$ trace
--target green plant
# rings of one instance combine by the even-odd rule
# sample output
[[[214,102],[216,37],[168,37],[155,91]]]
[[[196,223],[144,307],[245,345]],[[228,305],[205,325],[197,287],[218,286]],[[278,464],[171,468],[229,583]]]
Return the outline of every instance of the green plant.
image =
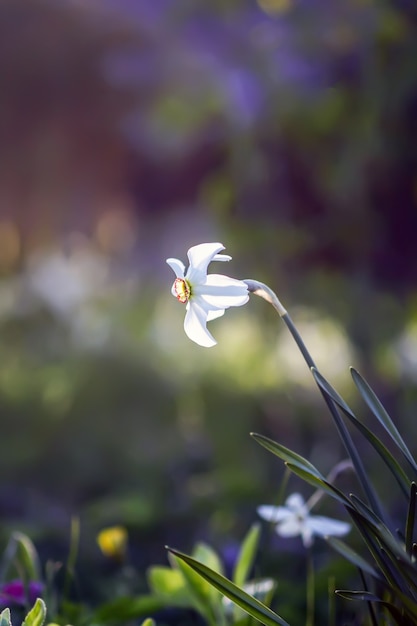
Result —
[[[275,308],[291,333],[311,372],[327,407],[352,464],[362,492],[345,494],[323,475],[321,471],[304,458],[281,444],[259,434],[252,433],[253,438],[271,452],[283,460],[288,469],[311,485],[332,497],[344,506],[361,538],[367,554],[363,556],[339,539],[327,538],[329,545],[351,563],[358,568],[361,582],[357,590],[335,590],[338,595],[349,600],[364,602],[368,609],[367,623],[375,626],[382,623],[409,626],[417,624],[417,569],[416,565],[417,547],[415,540],[415,519],[417,467],[416,461],[394,423],[371,387],[355,369],[351,369],[352,378],[359,393],[370,411],[388,435],[391,451],[379,437],[357,417],[349,406],[319,371],[290,316],[273,291],[261,282],[246,279],[248,291],[265,299]],[[402,528],[395,529],[366,470],[356,444],[345,423],[346,419],[352,424],[363,438],[372,446],[395,480],[407,510]],[[284,619],[255,598],[246,593],[235,581],[229,581],[207,564],[170,548],[171,553],[253,617],[265,624],[286,624]],[[397,454],[404,460],[401,464],[397,459]]]

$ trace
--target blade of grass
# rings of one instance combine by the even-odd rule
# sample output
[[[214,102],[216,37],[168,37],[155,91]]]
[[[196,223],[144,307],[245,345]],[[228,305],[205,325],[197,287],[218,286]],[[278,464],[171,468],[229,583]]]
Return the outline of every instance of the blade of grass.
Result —
[[[378,571],[373,567],[362,557],[355,551],[346,544],[346,543],[335,537],[327,537],[326,540],[328,544],[347,560],[360,569],[370,575],[377,580],[380,581],[382,580],[380,575]]]
[[[215,572],[203,564],[177,550],[167,547],[168,551],[183,561],[202,577],[246,612],[266,626],[290,626],[287,622],[261,602],[245,592],[223,576]]]
[[[367,498],[372,507],[382,519],[384,515],[376,493],[372,486],[366,473],[360,457],[351,437],[349,432],[336,407],[341,404],[347,407],[347,410],[350,411],[345,402],[314,366],[310,369],[322,393],[335,421],[337,427],[342,440],[355,468],[358,479]]]
[[[324,479],[321,473],[305,458],[282,445],[265,436],[253,432],[249,435],[261,445],[274,454],[286,462],[290,462],[292,465],[296,465],[320,478]]]
[[[416,483],[412,482],[411,485],[410,492],[409,505],[406,522],[406,530],[405,532],[406,536],[405,541],[407,553],[411,556],[412,552],[413,540],[413,535],[415,519],[416,497],[417,488]]]
[[[351,374],[354,382],[366,404],[384,428],[389,434],[410,464],[414,471],[417,471],[417,466],[416,462],[392,420],[377,396],[369,385],[356,369],[351,368]]]
[[[251,528],[247,534],[242,544],[233,574],[233,582],[238,586],[243,586],[246,581],[251,570],[254,562],[259,543],[261,527],[260,524],[256,523]]]
[[[347,507],[351,507],[351,503],[345,495],[335,487],[326,481],[325,477],[319,477],[315,474],[313,474],[301,468],[297,465],[287,462],[286,465],[288,469],[308,483],[315,487],[324,491]]]

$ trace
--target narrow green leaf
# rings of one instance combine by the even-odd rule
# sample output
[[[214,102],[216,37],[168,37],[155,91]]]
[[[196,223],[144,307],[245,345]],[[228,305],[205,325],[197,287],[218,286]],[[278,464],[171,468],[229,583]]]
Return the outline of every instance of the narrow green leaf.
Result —
[[[361,591],[339,590],[335,590],[336,594],[346,599],[356,601],[362,601],[381,602],[381,598],[373,593],[366,591]]]
[[[12,626],[10,613],[10,609],[9,608],[5,608],[0,614],[0,626]]]
[[[354,382],[366,404],[384,428],[390,435],[392,439],[396,444],[415,471],[417,471],[417,464],[392,420],[377,396],[369,385],[356,369],[351,368],[351,374]]]
[[[340,407],[346,415],[356,427],[374,448],[391,471],[404,494],[408,497],[409,485],[409,480],[406,474],[398,462],[382,442],[373,434],[371,430],[360,421],[336,391],[328,383],[319,372],[313,370],[313,374],[318,383],[331,397]]]
[[[363,558],[355,551],[351,548],[344,542],[340,540],[335,537],[327,537],[326,540],[328,544],[347,560],[360,569],[370,575],[377,580],[381,581],[382,579],[380,573]]]
[[[347,416],[379,454],[381,458],[390,470],[396,480],[404,495],[408,498],[410,480],[398,462],[382,442],[374,435],[370,429],[361,422],[352,414],[348,412]]]
[[[319,387],[347,414],[349,414],[354,417],[355,417],[354,413],[340,395],[330,384],[324,377],[316,368],[312,368],[312,373],[315,380]]]
[[[43,626],[44,622],[46,618],[46,606],[44,602],[41,598],[37,598],[36,602],[32,608],[28,613],[25,619],[22,624],[22,626]]]
[[[350,514],[356,523],[369,548],[391,586],[398,588],[405,593],[407,588],[413,587],[415,592],[417,592],[417,572],[411,559],[404,549],[403,543],[393,536],[389,530],[373,513],[368,507],[355,496],[351,496],[355,508],[350,510]]]
[[[188,588],[190,599],[195,607],[206,619],[209,623],[213,623],[216,617],[213,608],[211,600],[211,588],[209,583],[195,572],[195,570],[184,560],[179,559],[172,551],[171,557],[178,567]]]
[[[174,606],[189,607],[190,603],[188,590],[183,575],[179,570],[163,566],[151,566],[147,572],[148,584],[153,593],[166,602],[171,602]]]
[[[317,477],[317,475],[313,474],[297,465],[287,462],[286,465],[288,469],[314,487],[322,490],[346,506],[351,508],[351,503],[347,497],[339,490],[331,484],[327,482],[324,477]]]
[[[378,528],[383,528],[383,523],[379,517],[375,514],[369,506],[362,501],[359,497],[354,494],[350,494],[351,501],[354,505],[356,510],[372,524]]]
[[[398,624],[404,623],[404,617],[403,611],[396,606],[390,602],[383,600],[374,594],[367,591],[358,591],[340,590],[336,590],[335,593],[340,596],[348,600],[355,601],[361,601],[374,602],[379,604],[385,607],[391,614]],[[408,611],[410,614],[410,616],[413,620],[414,618],[413,612]]]
[[[404,494],[408,497],[409,483],[409,479],[398,462],[382,442],[360,421],[342,398],[317,370],[313,370],[313,374],[320,387],[326,391],[329,395],[339,406],[350,420],[355,425],[374,448],[391,471]]]
[[[242,544],[234,570],[233,577],[233,582],[238,586],[243,586],[247,579],[254,562],[259,543],[261,527],[259,523],[255,523],[248,532]]]
[[[386,559],[381,552],[381,545],[379,539],[376,538],[374,525],[358,511],[354,507],[349,510],[350,515],[362,537],[367,547],[374,559],[387,582],[391,586],[395,586],[395,581],[392,576],[391,569],[387,566]]]
[[[191,567],[195,571],[223,594],[229,598],[249,614],[266,626],[289,626],[287,622],[261,602],[248,594],[224,577],[190,557],[178,551],[171,548],[167,548],[171,553]]]
[[[218,573],[223,574],[223,565],[217,553],[207,544],[203,542],[198,542],[192,552],[192,557],[201,562]]]
[[[39,558],[35,546],[29,537],[21,532],[15,531],[12,535],[11,540],[14,545],[14,556],[23,572],[25,580],[40,580],[40,567]]]
[[[416,498],[417,486],[415,482],[411,482],[410,494],[408,511],[406,521],[406,548],[407,552],[411,557],[412,551],[414,526],[415,518]]]
[[[253,438],[264,447],[283,460],[299,467],[312,474],[317,475],[315,476],[322,479],[324,478],[318,470],[308,460],[282,445],[262,435],[255,433],[249,433]]]
[[[339,412],[338,407],[351,418],[356,419],[353,413],[347,404],[320,373],[319,371],[312,367],[312,373],[314,378],[322,393],[331,412],[340,435],[352,462],[363,490],[372,506],[374,510],[378,512],[382,518],[384,514],[376,492],[363,465],[361,456],[358,451],[346,426]]]
[[[136,597],[129,596],[121,597],[101,605],[95,612],[90,620],[92,624],[119,624],[146,617],[148,615],[158,611],[165,607],[167,603],[161,599],[149,594]]]

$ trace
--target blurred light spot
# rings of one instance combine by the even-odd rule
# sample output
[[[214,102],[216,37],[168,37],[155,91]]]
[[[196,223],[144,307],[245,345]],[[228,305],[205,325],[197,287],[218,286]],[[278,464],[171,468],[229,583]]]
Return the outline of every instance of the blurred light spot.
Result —
[[[136,221],[131,213],[125,210],[112,209],[104,213],[99,220],[96,227],[96,238],[98,243],[103,251],[108,254],[121,253],[131,250],[137,239],[137,234],[138,230]]]
[[[391,353],[401,374],[410,380],[417,381],[417,320],[412,320],[407,325],[405,329],[393,344]]]
[[[126,552],[128,536],[127,530],[122,526],[113,526],[101,530],[97,536],[97,542],[102,552],[105,556],[119,560],[123,560],[125,556]]]
[[[74,311],[92,299],[106,283],[108,269],[104,257],[86,249],[77,249],[69,256],[58,250],[47,253],[39,254],[29,260],[29,266],[27,275],[29,291],[57,313],[65,317],[73,315]]]
[[[48,382],[43,391],[43,401],[54,414],[60,415],[65,413],[71,407],[71,389],[66,380],[62,378],[57,378]]]
[[[0,270],[9,270],[16,264],[20,256],[21,248],[21,241],[19,232],[16,225],[9,220],[0,221]]]
[[[258,0],[258,4],[263,11],[269,15],[278,15],[287,13],[291,9],[293,4],[292,0]]]
[[[332,380],[342,384],[349,366],[355,359],[354,350],[345,332],[335,320],[322,316],[318,312],[308,309],[302,309],[295,315],[297,328],[309,350],[315,360],[320,371],[331,374]],[[277,352],[280,363],[283,367],[282,375],[290,382],[307,387],[315,387],[309,369],[297,348],[291,335],[283,328],[278,339]]]

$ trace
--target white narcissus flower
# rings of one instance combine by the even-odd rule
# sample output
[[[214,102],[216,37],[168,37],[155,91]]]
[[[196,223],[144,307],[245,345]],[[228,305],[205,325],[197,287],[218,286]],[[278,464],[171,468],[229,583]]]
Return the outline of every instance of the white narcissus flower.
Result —
[[[178,301],[186,305],[186,314],[184,324],[184,329],[188,337],[201,346],[210,347],[217,343],[207,328],[207,322],[223,315],[226,309],[233,306],[242,306],[248,301],[249,297],[247,285],[242,281],[218,274],[207,274],[208,265],[212,261],[230,261],[232,257],[218,253],[225,248],[221,243],[203,243],[190,248],[187,253],[189,264],[187,271],[183,262],[175,258],[168,258],[166,261],[176,274],[176,279],[173,284],[171,291]]]
[[[310,510],[303,498],[299,493],[294,493],[287,498],[284,506],[272,506],[266,505],[258,507],[257,512],[264,519],[272,523],[276,524],[276,532],[283,537],[292,537],[301,535],[305,547],[312,546],[314,534],[322,537],[331,536],[342,536],[348,533],[351,528],[350,524],[345,522],[322,516],[318,516],[310,515]]]

